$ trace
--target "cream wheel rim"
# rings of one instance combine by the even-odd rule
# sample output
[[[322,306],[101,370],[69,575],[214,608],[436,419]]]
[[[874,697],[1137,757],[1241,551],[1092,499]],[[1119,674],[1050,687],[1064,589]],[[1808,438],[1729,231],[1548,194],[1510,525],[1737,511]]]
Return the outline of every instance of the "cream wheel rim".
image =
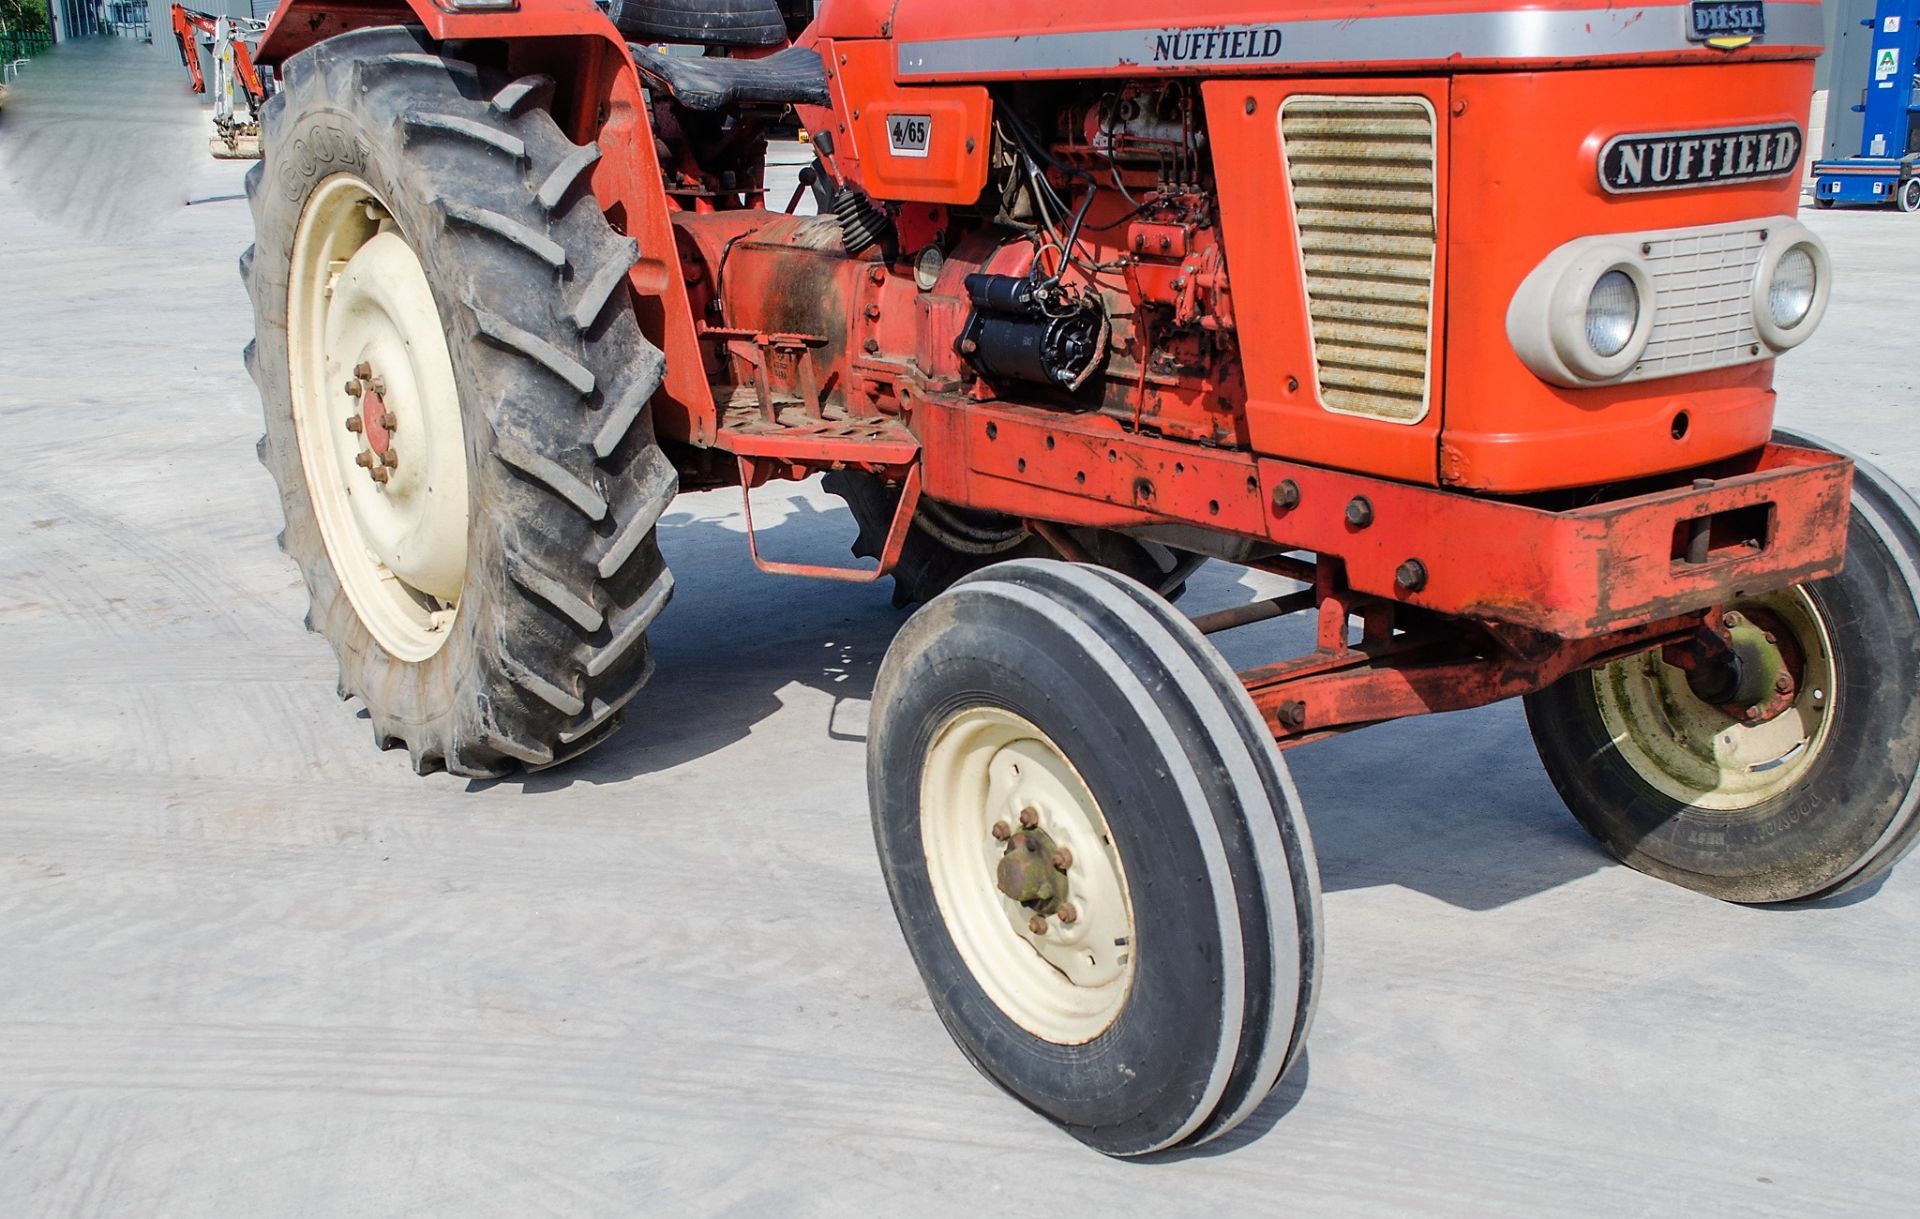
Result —
[[[1126,1004],[1136,969],[1134,917],[1124,869],[1101,810],[1079,773],[1044,732],[1016,714],[994,707],[973,707],[952,715],[933,737],[921,785],[922,844],[934,899],[959,955],[984,992],[1012,1020],[1034,1036],[1063,1046],[1091,1041],[1111,1026]],[[1020,830],[1024,812],[1027,827],[1042,832],[1072,856],[1066,870],[1072,907],[1047,915],[1006,895],[995,880],[1008,845],[994,831]]]
[[[1790,630],[1802,660],[1793,699],[1785,709],[1763,722],[1749,724],[1695,695],[1683,671],[1664,662],[1658,650],[1627,658],[1596,670],[1592,676],[1601,722],[1624,760],[1654,789],[1684,804],[1711,811],[1738,813],[1780,796],[1800,782],[1826,744],[1837,694],[1831,644],[1818,609],[1804,590],[1798,587],[1728,607],[1764,613]]]
[[[376,192],[358,176],[337,173],[318,184],[304,209],[294,237],[288,296],[289,367],[295,429],[306,483],[327,554],[357,615],[381,647],[400,660],[418,662],[435,654],[450,635],[466,573],[468,514],[466,446],[457,385],[441,319],[422,265]]]

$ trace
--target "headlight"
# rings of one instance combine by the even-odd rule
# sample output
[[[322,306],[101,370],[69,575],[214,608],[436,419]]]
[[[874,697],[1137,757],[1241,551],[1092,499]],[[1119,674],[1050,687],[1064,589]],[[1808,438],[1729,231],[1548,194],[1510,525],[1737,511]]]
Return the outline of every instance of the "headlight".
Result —
[[[1813,233],[1796,223],[1781,224],[1769,237],[1755,272],[1752,303],[1755,331],[1775,354],[1797,345],[1812,333],[1824,312],[1830,289],[1830,262],[1824,246]]]
[[[1573,241],[1553,252],[1524,280],[1509,306],[1507,334],[1521,360],[1537,375],[1550,383],[1575,388],[1612,383],[1630,374],[1646,347],[1657,305],[1650,276],[1636,248],[1612,237]]]
[[[1795,246],[1784,254],[1775,266],[1768,293],[1768,311],[1774,324],[1783,329],[1791,329],[1804,320],[1813,303],[1817,278],[1813,257],[1805,246]]]
[[[1606,358],[1617,356],[1631,341],[1639,319],[1639,294],[1632,277],[1625,271],[1616,268],[1608,271],[1596,281],[1589,295],[1585,323],[1587,343],[1597,355]]]

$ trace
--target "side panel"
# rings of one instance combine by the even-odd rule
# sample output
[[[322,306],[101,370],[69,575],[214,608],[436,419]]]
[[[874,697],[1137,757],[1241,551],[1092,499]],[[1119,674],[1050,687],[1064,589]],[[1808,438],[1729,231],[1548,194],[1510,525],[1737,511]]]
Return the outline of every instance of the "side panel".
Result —
[[[1253,451],[1412,482],[1436,482],[1444,344],[1449,200],[1444,187],[1449,156],[1447,80],[1432,78],[1297,79],[1208,81],[1202,85],[1220,199],[1221,225],[1247,387],[1248,434]],[[1423,98],[1435,112],[1438,253],[1432,287],[1431,356],[1427,374],[1431,403],[1423,418],[1407,424],[1335,412],[1319,399],[1303,266],[1292,219],[1293,195],[1282,150],[1280,111],[1289,96],[1337,95]]]
[[[964,205],[976,202],[986,182],[990,144],[991,101],[983,85],[900,87],[893,80],[891,44],[881,40],[823,42],[819,48],[830,64],[829,76],[838,115],[850,120],[850,154],[869,193],[886,200]]]

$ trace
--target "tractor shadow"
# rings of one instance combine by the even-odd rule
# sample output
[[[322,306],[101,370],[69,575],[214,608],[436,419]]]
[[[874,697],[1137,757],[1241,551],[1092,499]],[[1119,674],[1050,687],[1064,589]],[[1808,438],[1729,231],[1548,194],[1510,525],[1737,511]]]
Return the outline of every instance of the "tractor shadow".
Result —
[[[864,740],[867,706],[881,657],[908,612],[891,607],[891,582],[864,585],[766,576],[755,568],[747,550],[736,490],[685,495],[662,519],[658,536],[677,583],[673,600],[652,628],[656,675],[625,709],[626,728],[605,745],[568,766],[507,781],[534,795],[576,783],[612,784],[673,769],[736,744],[785,707],[794,687],[829,695],[833,709],[811,730],[818,742]],[[1464,909],[1493,909],[1616,865],[1576,825],[1541,770],[1518,701],[1481,709],[1389,724],[1290,751],[1287,757],[1304,802],[1326,891],[1400,885]],[[839,500],[806,485],[755,492],[755,512],[762,555],[801,562],[846,565],[855,527]],[[1217,639],[1230,661],[1242,667],[1309,649],[1310,625],[1283,621],[1244,628]],[[1181,608],[1196,613],[1251,600],[1261,579],[1216,562],[1195,574]]]

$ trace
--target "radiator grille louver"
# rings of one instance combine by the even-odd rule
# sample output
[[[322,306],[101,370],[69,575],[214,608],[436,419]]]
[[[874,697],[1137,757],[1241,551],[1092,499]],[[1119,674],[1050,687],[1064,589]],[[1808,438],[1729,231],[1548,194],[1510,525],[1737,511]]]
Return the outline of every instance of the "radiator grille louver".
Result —
[[[1654,324],[1642,358],[1623,380],[1632,381],[1732,366],[1772,354],[1762,346],[1753,317],[1754,281],[1766,242],[1766,230],[1757,227],[1645,235],[1644,257],[1651,276],[1655,302]]]
[[[1291,190],[1296,235],[1302,255],[1320,401],[1331,410],[1405,422],[1423,419],[1429,403],[1432,291],[1436,251],[1435,116],[1425,99],[1398,97],[1294,97],[1281,106],[1281,138]]]

